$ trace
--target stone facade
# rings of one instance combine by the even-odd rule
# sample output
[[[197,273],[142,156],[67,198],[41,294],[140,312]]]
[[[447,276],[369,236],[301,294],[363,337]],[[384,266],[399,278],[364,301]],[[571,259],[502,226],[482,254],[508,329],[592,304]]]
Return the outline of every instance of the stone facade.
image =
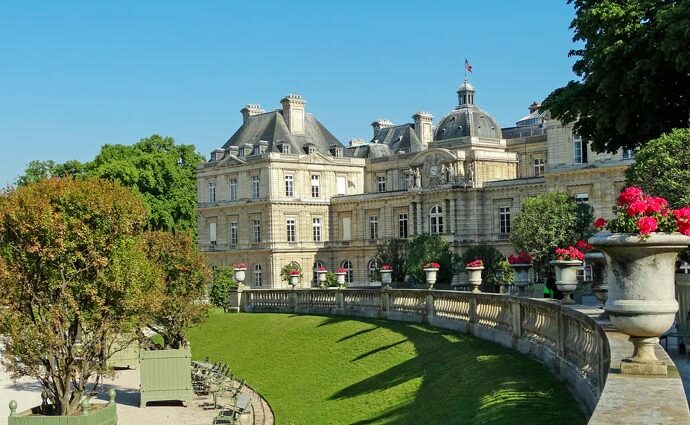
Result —
[[[440,234],[459,253],[477,243],[490,243],[507,255],[515,250],[509,240],[511,223],[525,198],[546,191],[565,191],[594,207],[595,215],[611,218],[615,198],[624,180],[624,170],[630,163],[629,152],[614,154],[595,154],[572,131],[572,126],[557,122],[531,104],[530,113],[513,127],[500,129],[495,119],[474,104],[475,88],[465,81],[458,91],[459,105],[431,128],[433,117],[425,112],[414,113],[412,123],[397,125],[382,119],[372,122],[374,133],[371,142],[354,141],[346,148],[306,110],[306,100],[297,95],[288,95],[281,101],[282,109],[266,112],[257,105],[248,105],[241,111],[245,120],[241,128],[198,169],[198,241],[211,266],[246,262],[248,286],[280,289],[288,284],[280,279],[280,269],[294,261],[304,270],[301,286],[313,285],[313,269],[319,264],[334,272],[339,266],[347,269],[351,286],[370,285],[377,243],[390,238],[411,237],[424,233]]]

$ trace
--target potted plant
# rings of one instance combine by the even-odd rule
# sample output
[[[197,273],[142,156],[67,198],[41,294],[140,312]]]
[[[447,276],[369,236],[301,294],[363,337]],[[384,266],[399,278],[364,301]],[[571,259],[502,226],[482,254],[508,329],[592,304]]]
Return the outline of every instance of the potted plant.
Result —
[[[479,293],[481,292],[479,288],[482,280],[481,275],[483,269],[484,271],[484,265],[482,259],[476,259],[466,264],[465,268],[469,275],[469,285],[472,293]]]
[[[298,270],[294,270],[290,272],[289,282],[292,287],[294,288],[297,284],[298,286],[301,276],[301,271]]]
[[[603,220],[597,221],[610,232],[599,232],[588,241],[605,255],[608,266],[608,297],[605,308],[614,326],[623,333],[629,335],[634,347],[633,355],[621,363],[622,373],[667,374],[666,365],[657,359],[654,350],[658,343],[658,337],[672,327],[678,307],[674,290],[674,280],[675,262],[678,254],[690,244],[690,206],[674,210],[668,209],[668,202],[662,198],[649,196],[637,187],[628,187],[622,191],[617,200],[616,217],[607,223]]]
[[[508,258],[508,262],[513,271],[514,275],[513,283],[519,290],[521,296],[525,296],[525,289],[529,283],[529,271],[532,266],[532,257],[528,252],[522,251],[516,254],[511,254]]]
[[[245,281],[246,277],[246,270],[247,268],[245,263],[239,262],[241,263],[234,264],[233,266],[234,274],[234,280],[241,284]]]
[[[382,264],[380,268],[379,267],[379,272],[381,276],[381,282],[385,285],[389,285],[392,281],[392,277],[393,267],[389,264]]]
[[[336,276],[336,282],[339,287],[345,285],[346,281],[346,277],[347,271],[345,268],[341,267],[340,266],[335,274]]]
[[[426,283],[429,285],[429,289],[433,289],[434,284],[436,283],[437,277],[437,273],[440,268],[439,263],[435,262],[425,262],[422,267],[425,274]]]
[[[327,272],[328,272],[326,268],[322,266],[321,266],[316,270],[317,276],[317,282],[318,280],[320,286],[324,286],[327,276]]]
[[[152,344],[154,349],[140,350],[140,406],[144,408],[149,401],[180,400],[190,404],[193,397],[191,378],[191,352],[186,336],[187,329],[203,321],[207,314],[208,305],[202,302],[205,288],[211,277],[203,256],[197,249],[195,244],[188,235],[163,232],[149,232],[146,237],[149,253],[158,266],[163,278],[163,287],[158,296],[158,306],[153,310],[147,327],[162,338],[162,344]]]
[[[574,304],[571,294],[577,289],[577,269],[581,266],[584,259],[584,254],[574,246],[569,246],[566,248],[556,248],[555,253],[555,260],[549,263],[555,267],[556,277],[556,285],[559,291],[563,292],[564,297],[561,301],[562,304]]]

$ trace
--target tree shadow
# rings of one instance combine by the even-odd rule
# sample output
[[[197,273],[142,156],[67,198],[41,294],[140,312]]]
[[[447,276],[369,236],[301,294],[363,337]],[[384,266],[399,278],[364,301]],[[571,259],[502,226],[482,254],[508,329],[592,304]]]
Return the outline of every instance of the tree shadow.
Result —
[[[348,340],[365,334],[376,330],[379,329],[379,326],[375,326],[373,327],[361,330],[350,335],[341,338],[336,342],[343,342]]]

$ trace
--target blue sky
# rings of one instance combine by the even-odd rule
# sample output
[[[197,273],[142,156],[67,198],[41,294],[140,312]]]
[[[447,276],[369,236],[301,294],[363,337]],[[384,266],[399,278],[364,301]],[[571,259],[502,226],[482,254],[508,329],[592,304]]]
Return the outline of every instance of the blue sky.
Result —
[[[352,137],[371,139],[371,121],[385,117],[396,123],[409,122],[414,111],[428,110],[438,119],[457,105],[456,89],[462,80],[465,56],[475,68],[469,77],[477,89],[476,102],[506,127],[527,113],[527,106],[573,78],[568,50],[573,47],[569,25],[575,13],[565,0],[499,1],[280,1],[59,1],[2,0],[0,8],[0,185],[14,181],[31,159],[90,160],[106,142],[130,144],[155,133],[174,137],[179,143],[192,144],[204,155],[223,144],[241,123],[240,109],[247,103],[260,103],[265,110],[276,109],[285,93],[301,93],[307,100],[307,108],[345,144]]]

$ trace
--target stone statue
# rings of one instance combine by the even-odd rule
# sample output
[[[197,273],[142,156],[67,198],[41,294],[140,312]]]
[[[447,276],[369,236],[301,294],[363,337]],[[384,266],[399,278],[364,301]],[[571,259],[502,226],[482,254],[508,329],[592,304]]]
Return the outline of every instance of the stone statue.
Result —
[[[414,187],[421,187],[421,174],[419,168],[415,168],[414,171]]]
[[[475,175],[474,167],[474,163],[472,162],[470,162],[468,172],[468,180],[471,187],[474,187]]]
[[[406,188],[410,188],[414,187],[414,179],[413,170],[410,168],[405,174],[405,176]]]
[[[449,163],[447,167],[448,176],[448,180],[447,181],[452,183],[453,182],[455,181],[455,164],[451,163]]]

